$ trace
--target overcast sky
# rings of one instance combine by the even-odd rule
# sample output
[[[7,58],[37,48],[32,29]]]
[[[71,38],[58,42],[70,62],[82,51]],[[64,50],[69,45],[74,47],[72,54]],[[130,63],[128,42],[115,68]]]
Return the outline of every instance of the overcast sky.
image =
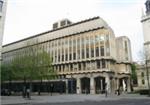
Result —
[[[52,24],[55,22],[64,18],[67,18],[73,22],[77,22],[86,19],[91,18],[95,16],[99,16],[105,20],[114,31],[116,36],[123,36],[125,35],[129,37],[131,41],[132,53],[133,59],[135,60],[139,60],[138,55],[139,57],[139,51],[142,50],[143,40],[142,24],[140,23],[142,12],[142,8],[143,8],[145,12],[145,6],[144,4],[146,0],[8,0],[6,19],[6,23],[4,32],[4,36],[3,45],[6,44],[37,34],[42,32],[47,31],[52,29]]]

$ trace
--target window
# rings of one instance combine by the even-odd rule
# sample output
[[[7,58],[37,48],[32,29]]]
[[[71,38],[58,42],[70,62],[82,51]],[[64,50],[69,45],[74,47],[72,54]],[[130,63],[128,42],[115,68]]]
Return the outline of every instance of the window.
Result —
[[[142,82],[143,86],[145,84],[145,80],[143,78]]]
[[[76,58],[76,53],[74,51],[73,56],[74,61]]]
[[[2,12],[3,5],[3,1],[0,0],[0,12]]]
[[[61,21],[61,26],[64,26],[66,23],[65,19],[64,21]]]
[[[96,47],[96,57],[100,56],[99,55],[99,47]]]
[[[85,56],[84,52],[84,49],[82,49],[82,59],[84,59],[84,54]]]
[[[143,73],[142,71],[141,76],[144,77],[144,72]]]
[[[86,58],[89,58],[89,48],[86,48]]]
[[[81,70],[81,63],[79,63],[78,66],[79,66],[79,70]]]
[[[70,59],[68,60],[72,60],[72,54],[70,52],[69,57]]]
[[[102,56],[104,56],[104,46],[102,46],[100,47],[101,55]]]
[[[105,68],[106,66],[105,60],[102,60],[102,68]]]
[[[67,62],[68,58],[68,54],[65,55],[65,59]]]
[[[100,69],[100,61],[97,61],[97,69]]]
[[[60,55],[58,55],[58,62],[60,62]]]
[[[73,68],[73,65],[71,63],[70,65],[70,69],[72,72]]]
[[[91,48],[91,57],[94,57],[94,48]]]
[[[86,68],[86,65],[84,61],[83,63],[83,70],[87,69]]]
[[[100,41],[104,41],[104,36],[100,36]]]
[[[54,23],[53,25],[53,29],[59,28],[58,27],[58,23]]]
[[[62,61],[64,61],[64,55],[62,55]]]

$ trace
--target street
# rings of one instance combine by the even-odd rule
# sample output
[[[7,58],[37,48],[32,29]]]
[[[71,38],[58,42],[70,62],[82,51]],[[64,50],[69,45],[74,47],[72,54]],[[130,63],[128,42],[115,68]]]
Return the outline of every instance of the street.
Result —
[[[35,103],[29,104],[31,103],[25,104],[12,104],[15,105],[150,105],[150,99],[122,99],[120,100],[111,100],[105,101],[107,100],[103,101],[91,101],[77,102],[71,102],[57,103]]]
[[[1,104],[4,105],[150,105],[150,97],[138,95],[139,94],[126,94],[118,96],[114,95],[108,95],[108,97],[105,97],[105,95],[75,95],[77,94],[72,95],[68,95],[62,94],[64,95],[55,95],[51,96],[47,95],[39,96],[32,96],[31,100],[27,99],[28,98],[23,98],[20,96],[5,96],[1,97]]]

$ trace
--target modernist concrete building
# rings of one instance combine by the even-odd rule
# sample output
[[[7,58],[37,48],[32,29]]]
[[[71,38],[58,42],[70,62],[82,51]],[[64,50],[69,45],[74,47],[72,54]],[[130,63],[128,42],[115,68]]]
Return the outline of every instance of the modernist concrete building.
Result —
[[[6,12],[6,0],[0,0],[0,63],[1,65],[1,61],[2,57],[1,59],[2,45],[3,33],[4,29],[4,25]]]
[[[78,94],[87,92],[92,94],[99,93],[103,91],[105,87],[105,83],[107,83],[108,92],[115,92],[116,89],[121,88],[125,91],[130,91],[130,76],[131,70],[130,65],[132,61],[130,44],[130,40],[125,36],[116,38],[114,33],[110,26],[100,17],[95,17],[75,23],[73,23],[67,19],[62,20],[53,24],[53,29],[49,31],[14,42],[3,46],[2,56],[3,60],[3,63],[7,63],[11,61],[14,57],[24,53],[28,50],[28,42],[38,42],[38,45],[49,53],[52,57],[54,70],[58,72],[58,78],[66,82],[66,92],[71,93],[78,93]],[[34,43],[33,46],[37,46]]]
[[[150,82],[150,1],[150,0],[147,0],[145,4],[146,6],[146,14],[143,13],[142,20],[141,20],[143,27],[144,43],[144,48],[145,52],[144,50],[145,53],[143,55],[147,64],[148,65],[144,65],[138,66],[137,70],[138,80],[138,85],[141,89],[142,87],[144,88],[148,88],[148,77]],[[148,73],[149,75],[147,75]]]

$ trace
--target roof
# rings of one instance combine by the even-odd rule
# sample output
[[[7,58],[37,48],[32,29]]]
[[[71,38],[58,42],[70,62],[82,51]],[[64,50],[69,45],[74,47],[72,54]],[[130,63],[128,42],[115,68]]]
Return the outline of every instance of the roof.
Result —
[[[95,17],[84,20],[74,23],[71,24],[66,26],[55,29],[49,30],[45,32],[40,33],[26,38],[13,42],[2,46],[4,47],[9,46],[9,45],[17,43],[25,40],[33,38],[39,36],[44,35],[44,34],[56,31],[69,27],[73,26],[84,23],[90,21],[101,18],[97,16],[98,17]]]

